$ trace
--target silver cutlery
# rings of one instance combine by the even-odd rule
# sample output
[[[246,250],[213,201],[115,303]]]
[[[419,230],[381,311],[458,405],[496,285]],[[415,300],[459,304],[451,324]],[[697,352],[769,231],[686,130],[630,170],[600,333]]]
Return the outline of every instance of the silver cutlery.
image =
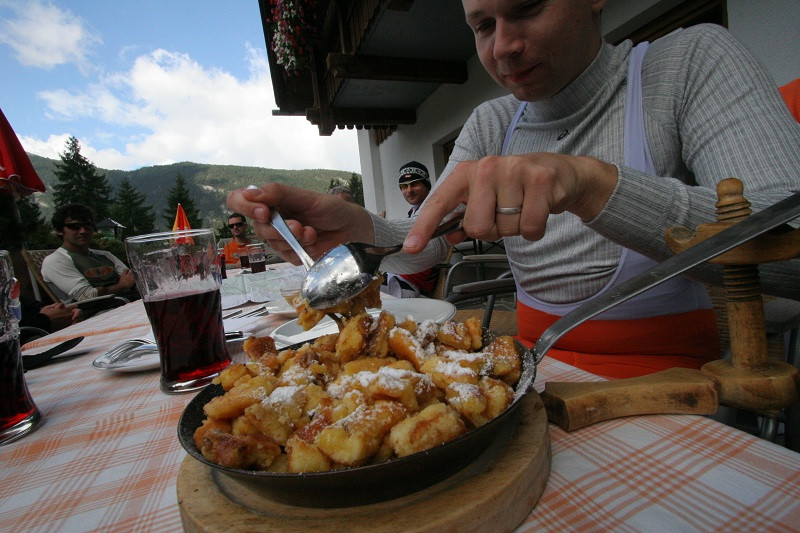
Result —
[[[237,309],[229,313],[223,315],[223,320],[224,320],[235,317],[240,314],[241,314],[243,310],[241,309]]]
[[[319,259],[309,268],[301,290],[301,296],[307,300],[310,306],[316,309],[330,308],[349,300],[366,288],[375,278],[383,258],[401,251],[403,243],[388,247],[379,247],[365,243],[351,242],[334,247]],[[459,212],[440,224],[431,237],[435,238],[460,229],[464,213]]]

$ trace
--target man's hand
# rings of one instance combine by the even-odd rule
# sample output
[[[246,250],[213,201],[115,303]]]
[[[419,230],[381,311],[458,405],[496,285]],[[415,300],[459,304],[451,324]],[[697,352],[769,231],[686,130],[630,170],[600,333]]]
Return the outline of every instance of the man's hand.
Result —
[[[599,214],[612,194],[617,182],[617,169],[612,165],[592,158],[546,153],[534,153],[516,156],[491,156],[475,161],[465,161],[458,164],[444,182],[429,195],[404,243],[404,252],[415,253],[421,251],[429,240],[432,233],[443,218],[461,204],[466,205],[463,227],[468,236],[483,240],[496,240],[505,236],[519,235],[529,240],[539,240],[545,235],[548,215],[569,211],[588,222]],[[495,212],[499,208],[520,208],[520,213],[504,214]],[[463,234],[455,233],[448,236],[448,241],[454,244],[464,238]]]
[[[117,284],[120,288],[120,292],[129,289],[135,285],[135,278],[133,272],[130,270],[125,270],[120,276]]]
[[[129,289],[135,285],[135,278],[133,272],[128,269],[119,275],[119,279],[117,283],[109,286],[101,287],[97,287],[97,296],[104,296],[110,294],[119,294]]]
[[[257,235],[266,242],[286,260],[296,264],[300,263],[299,259],[289,246],[269,223],[270,209],[277,208],[292,232],[309,255],[316,259],[335,246],[350,241],[359,241],[370,242],[374,239],[372,222],[369,214],[362,207],[345,201],[335,196],[275,183],[269,183],[258,189],[238,189],[231,192],[228,197],[227,204],[233,210],[243,214],[253,221],[252,225]]]
[[[82,313],[74,304],[66,305],[62,303],[56,303],[50,305],[44,306],[38,311],[49,318],[51,326],[51,332],[56,331],[82,320]]]

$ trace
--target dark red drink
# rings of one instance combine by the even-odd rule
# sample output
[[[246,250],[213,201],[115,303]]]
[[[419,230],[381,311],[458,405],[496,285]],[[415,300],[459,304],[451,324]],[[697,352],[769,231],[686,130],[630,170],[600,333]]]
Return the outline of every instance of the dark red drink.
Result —
[[[264,260],[260,260],[258,261],[251,261],[250,266],[252,274],[253,273],[265,272],[266,270],[266,261]]]
[[[181,392],[198,388],[207,384],[223,369],[229,365],[231,361],[225,343],[221,312],[221,297],[218,289],[204,292],[173,296],[163,299],[145,301],[144,304],[154,332],[159,349],[161,362],[161,388],[166,392]]]
[[[12,335],[6,335],[0,342],[0,396],[0,443],[8,442],[27,433],[35,427],[41,418],[40,414],[29,393],[24,378],[21,355],[17,338]]]
[[[247,268],[250,266],[250,262],[249,257],[247,254],[243,254],[239,256],[240,264],[241,268]]]
[[[226,258],[225,254],[219,254],[218,257],[218,262],[220,270],[221,278],[222,279],[227,279],[226,270]]]

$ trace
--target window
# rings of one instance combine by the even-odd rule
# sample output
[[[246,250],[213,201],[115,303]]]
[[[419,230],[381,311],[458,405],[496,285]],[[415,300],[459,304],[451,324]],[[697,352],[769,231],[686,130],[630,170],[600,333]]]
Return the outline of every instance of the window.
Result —
[[[727,15],[726,0],[706,0],[702,1],[688,0],[680,4],[617,41],[614,45],[626,39],[631,39],[634,44],[643,41],[652,41],[679,28],[704,23],[712,23],[727,27]]]

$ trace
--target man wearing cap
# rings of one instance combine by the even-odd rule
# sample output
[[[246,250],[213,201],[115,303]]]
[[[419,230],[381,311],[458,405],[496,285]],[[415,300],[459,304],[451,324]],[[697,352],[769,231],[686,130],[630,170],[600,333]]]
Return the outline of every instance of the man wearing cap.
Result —
[[[394,296],[404,298],[417,297],[421,294],[430,295],[435,287],[438,270],[431,268],[412,274],[400,274],[386,273],[386,278],[382,287],[381,291]],[[412,218],[428,195],[431,189],[431,184],[427,167],[417,161],[412,161],[402,166],[399,172],[399,187],[405,199],[411,206],[407,217]]]
[[[428,172],[426,167],[420,163],[413,161],[403,165],[400,170],[399,181],[400,189],[404,197],[411,207],[408,213],[409,219],[414,214],[426,198],[431,189],[431,185]]]

